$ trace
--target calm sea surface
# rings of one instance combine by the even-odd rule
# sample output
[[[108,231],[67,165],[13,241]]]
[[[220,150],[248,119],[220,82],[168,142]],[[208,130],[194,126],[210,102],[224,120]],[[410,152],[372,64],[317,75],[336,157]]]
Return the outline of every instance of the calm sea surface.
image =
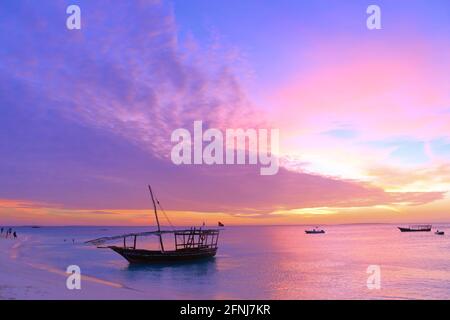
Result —
[[[75,264],[80,266],[83,274],[118,283],[140,291],[143,298],[154,299],[387,299],[450,299],[450,225],[435,226],[449,233],[444,236],[436,236],[434,232],[420,233],[402,233],[393,225],[341,225],[325,227],[327,233],[323,235],[305,235],[303,226],[228,227],[220,234],[218,255],[213,259],[201,262],[184,264],[131,267],[122,257],[107,249],[99,249],[81,244],[85,240],[128,232],[148,231],[148,228],[89,227],[68,227],[56,228],[46,227],[38,229],[19,228],[19,236],[27,236],[28,240],[20,249],[18,259],[45,264],[63,270],[69,265]],[[381,272],[381,289],[368,290],[367,283],[369,265],[379,265]],[[99,298],[108,298],[108,292],[99,293]],[[147,246],[154,246],[153,239],[151,243],[142,243]],[[172,238],[166,237],[165,241],[170,242]]]

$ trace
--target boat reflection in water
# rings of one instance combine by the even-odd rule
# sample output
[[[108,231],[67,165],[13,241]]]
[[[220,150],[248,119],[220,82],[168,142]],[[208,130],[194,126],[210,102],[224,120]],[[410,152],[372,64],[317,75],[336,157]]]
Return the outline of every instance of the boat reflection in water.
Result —
[[[140,233],[133,233],[110,237],[105,237],[89,241],[86,243],[97,245],[98,248],[109,248],[122,256],[131,264],[142,264],[167,263],[189,261],[214,257],[217,252],[220,229],[197,228],[193,227],[189,229],[165,231],[161,230],[156,203],[157,203],[164,212],[159,202],[155,197],[150,186],[148,186],[154,208],[157,225],[157,231],[144,232]],[[159,239],[160,250],[137,249],[137,238],[156,235]],[[174,250],[165,250],[163,239],[163,234],[173,234],[174,238]],[[120,240],[123,239],[123,246],[101,246],[107,242]],[[130,238],[132,245],[129,246],[127,242]]]

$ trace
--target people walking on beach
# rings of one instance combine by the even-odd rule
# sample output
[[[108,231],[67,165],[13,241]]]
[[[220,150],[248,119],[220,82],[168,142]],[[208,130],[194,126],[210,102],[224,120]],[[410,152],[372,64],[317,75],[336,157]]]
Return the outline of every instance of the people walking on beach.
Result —
[[[12,229],[10,228],[7,229],[9,230],[6,230],[5,238],[8,238],[11,234],[12,236]]]
[[[18,237],[17,232],[15,231],[11,228],[6,229],[3,227],[1,228],[0,229],[0,233],[3,237],[3,233],[5,238],[9,238],[11,235],[11,238],[17,239]]]

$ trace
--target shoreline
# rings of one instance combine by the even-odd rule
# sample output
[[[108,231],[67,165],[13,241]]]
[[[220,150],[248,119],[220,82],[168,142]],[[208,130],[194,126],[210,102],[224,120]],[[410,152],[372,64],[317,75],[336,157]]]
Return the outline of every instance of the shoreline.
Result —
[[[86,275],[81,275],[81,281],[82,285],[80,290],[69,290],[66,286],[66,280],[69,275],[63,270],[57,269],[50,266],[32,262],[28,262],[20,258],[20,247],[27,242],[27,237],[14,240],[0,237],[0,272],[0,300],[62,300],[107,299],[142,299],[142,296],[138,296],[139,291],[126,287],[119,283],[116,283]]]

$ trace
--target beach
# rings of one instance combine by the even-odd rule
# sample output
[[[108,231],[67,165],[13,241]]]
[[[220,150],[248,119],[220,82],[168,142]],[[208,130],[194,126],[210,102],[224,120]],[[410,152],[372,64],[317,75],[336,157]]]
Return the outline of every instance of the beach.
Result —
[[[148,231],[148,228],[116,227],[69,227],[17,228],[19,236],[17,240],[0,238],[0,299],[150,299],[155,300],[164,299],[450,299],[450,239],[449,235],[437,236],[432,232],[402,233],[393,225],[376,225],[351,225],[323,226],[326,234],[308,235],[304,233],[306,226],[275,226],[227,227],[222,231],[217,255],[214,259],[193,263],[166,265],[133,266],[111,250],[83,244],[87,240],[130,232]],[[82,272],[81,290],[68,290],[66,286],[67,275],[66,270],[69,265],[78,265]],[[368,268],[378,267],[380,271],[380,287],[376,290],[368,286]],[[440,225],[439,229],[448,230],[449,225]]]
[[[82,277],[82,286],[81,290],[68,290],[66,286],[66,280],[69,275],[65,270],[43,264],[37,259],[30,257],[24,259],[20,255],[21,248],[30,239],[26,237],[15,239],[0,237],[0,243],[0,288],[0,300],[25,300],[29,299],[36,300],[72,300],[99,299],[103,297],[106,299],[120,299],[125,296],[134,297],[133,292],[119,284],[88,276]]]

